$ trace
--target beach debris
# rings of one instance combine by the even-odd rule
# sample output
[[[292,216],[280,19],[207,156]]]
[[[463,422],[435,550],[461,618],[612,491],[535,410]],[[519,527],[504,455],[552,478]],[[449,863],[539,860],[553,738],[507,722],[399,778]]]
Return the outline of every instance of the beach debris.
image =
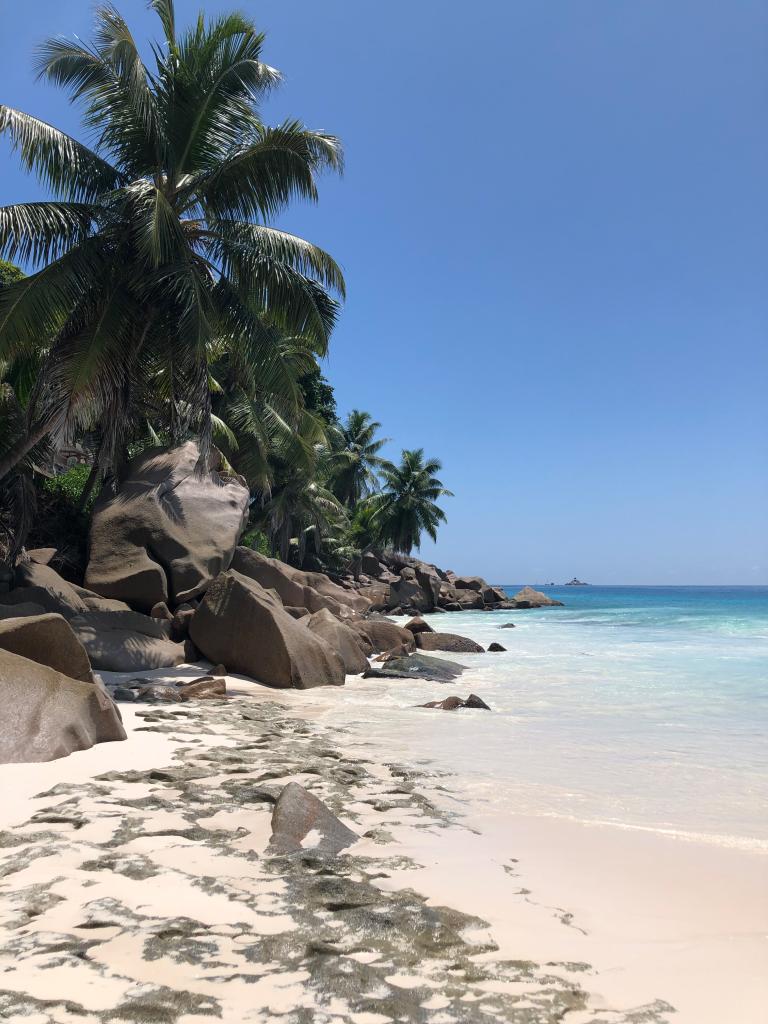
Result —
[[[507,649],[502,645],[496,642],[492,642],[487,649],[488,652],[505,652]]]
[[[417,706],[423,708],[447,710],[449,711],[465,708],[491,710],[489,706],[478,696],[474,694],[470,694],[466,699],[453,695],[438,701],[433,701]]]
[[[285,786],[277,800],[272,815],[272,835],[268,849],[271,854],[291,854],[310,849],[314,853],[333,857],[359,840],[359,836],[340,821],[321,800],[297,783],[293,782]]]
[[[434,651],[438,650],[456,653],[483,653],[484,649],[481,645],[470,639],[454,634],[448,633],[429,632],[425,633],[418,633],[415,638],[417,647],[421,650]]]

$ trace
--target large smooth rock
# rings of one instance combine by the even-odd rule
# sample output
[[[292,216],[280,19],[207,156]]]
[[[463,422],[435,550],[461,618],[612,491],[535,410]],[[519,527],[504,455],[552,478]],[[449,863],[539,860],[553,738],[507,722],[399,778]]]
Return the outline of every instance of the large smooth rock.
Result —
[[[492,605],[508,601],[507,595],[503,589],[496,587],[488,586],[481,591],[484,602],[487,605]]]
[[[360,588],[358,593],[365,598],[369,603],[369,610],[374,611],[383,611],[388,607],[390,592],[390,583],[377,582]]]
[[[513,603],[512,607],[521,608],[533,608],[553,606],[563,606],[563,602],[551,598],[545,594],[526,585],[511,599]]]
[[[456,653],[484,653],[484,648],[473,640],[455,634],[434,632],[423,632],[416,634],[415,639],[418,649],[430,651],[446,651]]]
[[[343,685],[345,672],[341,657],[302,623],[287,613],[276,596],[270,593],[256,581],[234,570],[229,570],[218,577],[210,586],[201,604],[190,623],[190,637],[199,650],[213,663],[222,663],[231,671],[243,673],[266,685],[283,688],[307,688],[322,685]]]
[[[437,605],[439,601],[441,589],[443,582],[435,566],[421,562],[417,562],[414,566],[417,581],[420,585],[425,596],[428,608],[424,610],[433,610]]]
[[[471,590],[480,592],[488,586],[485,580],[478,576],[457,576],[451,581],[456,590]]]
[[[485,606],[482,595],[479,591],[468,589],[456,590],[456,601],[462,610],[482,610]]]
[[[369,599],[354,591],[348,591],[334,583],[325,574],[301,571],[277,559],[270,558],[248,548],[238,546],[232,560],[232,569],[254,580],[265,588],[275,590],[285,606],[304,607],[312,614],[326,608],[338,617],[354,617],[370,608]]]
[[[15,603],[5,604],[0,604],[0,621],[10,618],[37,616],[46,613],[45,607],[41,604],[30,602],[19,601]]]
[[[90,556],[85,579],[85,587],[105,597],[121,600],[145,612],[161,601],[176,605],[204,592],[211,580],[228,566],[247,517],[249,491],[240,480],[221,473],[221,454],[213,450],[210,471],[200,476],[196,471],[200,449],[191,441],[175,449],[155,448],[143,452],[131,462],[117,493],[104,492],[94,508],[90,536]]]
[[[353,628],[367,638],[374,652],[385,652],[393,650],[399,650],[404,647],[410,651],[415,649],[414,637],[412,633],[393,622],[382,619],[368,619],[361,621],[355,622]]]
[[[44,613],[37,615],[15,618],[7,618],[0,621],[0,648],[54,669],[73,679],[89,682],[93,680],[89,658],[83,646],[64,617],[53,613]]]
[[[342,658],[346,674],[358,674],[364,672],[368,667],[368,662],[363,649],[363,643],[361,635],[356,631],[337,618],[328,609],[323,609],[304,619],[303,624],[314,634],[322,639]]]
[[[414,573],[414,578],[410,578],[401,576],[398,580],[390,585],[388,604],[389,609],[402,608],[412,608],[421,611],[430,611],[434,605],[416,578]]]
[[[413,618],[405,624],[404,628],[414,635],[421,632],[434,632],[433,627],[427,623],[424,619],[419,616]]]
[[[51,668],[5,650],[0,650],[0,763],[27,763],[47,761],[66,756],[74,751],[87,749],[99,742],[123,740],[127,737],[116,706],[100,683],[72,679]]]
[[[93,668],[106,671],[127,672],[169,667],[185,663],[184,644],[171,642],[171,623],[131,611],[87,611],[69,620],[77,637],[85,648]]]
[[[57,611],[67,617],[87,610],[87,606],[73,585],[67,581],[48,565],[34,562],[17,565],[15,573],[16,588],[42,588],[50,595],[48,611]]]
[[[268,852],[278,854],[290,854],[307,850],[319,855],[334,856],[355,843],[360,838],[336,817],[325,804],[299,784],[292,782],[285,786],[275,804],[272,815],[272,834]]]

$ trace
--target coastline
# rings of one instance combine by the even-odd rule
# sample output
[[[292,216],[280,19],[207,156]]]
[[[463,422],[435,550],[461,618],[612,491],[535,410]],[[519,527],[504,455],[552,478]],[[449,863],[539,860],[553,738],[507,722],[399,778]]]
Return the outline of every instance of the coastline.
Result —
[[[340,696],[334,688],[283,694],[230,675],[228,701],[195,706],[122,705],[130,741],[104,744],[55,762],[0,767],[2,790],[13,795],[0,812],[4,869],[26,849],[16,844],[27,835],[37,854],[1,881],[12,908],[3,920],[2,989],[27,993],[44,1020],[91,1020],[128,1000],[160,1000],[141,1020],[192,1020],[216,1003],[226,1019],[259,1020],[290,1015],[299,1005],[319,1020],[385,1024],[387,1007],[425,1011],[424,1020],[454,1020],[449,1011],[475,1004],[497,1020],[556,1021],[566,1008],[568,1021],[758,1022],[764,1003],[761,885],[764,857],[664,837],[545,818],[494,815],[490,803],[469,802],[457,775],[380,748],[360,730],[326,722]],[[445,971],[445,957],[431,953],[417,969],[404,950],[376,949],[376,937],[323,907],[319,921],[350,936],[321,957],[345,968],[316,974],[305,948],[262,963],[256,949],[267,935],[289,937],[309,926],[306,887],[265,858],[271,809],[269,803],[232,800],[232,785],[278,786],[296,780],[320,795],[362,839],[329,867],[339,885],[373,886],[384,901],[376,912],[412,915],[442,906],[459,915],[467,936],[449,954],[465,963],[463,978]],[[356,1004],[344,979],[348,968],[367,976],[357,981],[379,993],[378,1001]],[[92,906],[113,908],[105,930],[82,927]],[[145,956],[153,934],[178,931],[174,944]],[[55,997],[85,1006],[85,1017],[43,1004]],[[139,819],[115,847],[115,830],[126,813]],[[63,820],[40,822],[40,809],[53,807]],[[19,923],[19,903],[42,908]],[[203,928],[179,925],[178,916],[195,917]],[[441,721],[423,713],[415,712],[429,729]],[[42,828],[53,848],[31,837]],[[114,900],[122,901],[122,918],[115,918]],[[37,825],[18,828],[35,813]],[[239,948],[251,950],[245,965]]]

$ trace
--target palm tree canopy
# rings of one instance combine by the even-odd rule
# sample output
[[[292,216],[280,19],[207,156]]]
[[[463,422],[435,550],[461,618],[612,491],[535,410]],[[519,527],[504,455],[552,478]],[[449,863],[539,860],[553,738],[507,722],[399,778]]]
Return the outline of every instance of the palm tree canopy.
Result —
[[[436,540],[438,524],[447,520],[445,514],[436,503],[441,496],[453,496],[436,475],[443,467],[438,459],[425,459],[423,449],[403,450],[400,464],[384,463],[381,472],[383,484],[382,492],[371,500],[374,510],[374,521],[382,541],[391,545],[395,550],[408,554],[415,548],[419,548],[422,533],[426,532],[432,540]]]
[[[23,112],[0,105],[0,132],[8,136],[21,161],[52,193],[51,200],[0,207],[0,256],[25,261],[36,271],[0,293],[0,358],[11,359],[47,348],[46,384],[29,413],[61,433],[101,421],[108,461],[120,446],[135,393],[163,390],[165,399],[191,407],[205,449],[212,427],[208,364],[222,339],[241,362],[270,346],[275,333],[303,337],[317,354],[325,353],[345,284],[339,267],[325,251],[270,224],[292,199],[317,200],[317,175],[325,169],[341,170],[342,154],[337,138],[292,120],[268,127],[259,116],[259,103],[280,81],[280,74],[261,60],[263,37],[248,18],[236,13],[198,21],[182,32],[177,29],[173,0],[151,0],[165,38],[153,46],[151,67],[145,64],[127,23],[111,4],[98,7],[92,44],[53,38],[39,47],[38,76],[65,89],[81,109],[92,147]]]
[[[349,414],[345,423],[338,428],[334,445],[337,457],[334,475],[333,489],[338,498],[348,506],[353,506],[372,493],[378,484],[378,472],[386,461],[378,454],[389,439],[376,436],[381,427],[380,423],[373,420],[368,412],[354,409]]]

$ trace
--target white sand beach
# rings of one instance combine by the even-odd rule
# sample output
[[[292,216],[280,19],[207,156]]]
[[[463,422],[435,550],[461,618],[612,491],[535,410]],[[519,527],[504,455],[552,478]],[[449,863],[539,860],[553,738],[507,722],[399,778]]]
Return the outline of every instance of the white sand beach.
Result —
[[[486,1019],[455,1015],[457,1005],[502,1020],[556,1020],[566,1007],[568,1021],[674,1021],[683,1024],[760,1024],[766,997],[766,859],[758,853],[723,849],[647,833],[495,812],[491,803],[467,803],[460,778],[420,763],[411,776],[395,740],[388,753],[352,730],[319,723],[341,698],[340,690],[279,693],[229,676],[229,702],[179,706],[122,705],[129,741],[105,744],[46,764],[1,767],[0,866],[4,911],[0,920],[0,1005],[9,1020],[65,1021],[98,1019],[118,1006],[147,1014],[135,1019],[191,1021],[215,1009],[228,1021],[293,1020],[298,1005],[318,1020],[378,1024],[418,1009],[434,1021]],[[443,955],[407,956],[362,940],[355,922],[334,922],[334,910],[315,910],[335,951],[330,958],[363,973],[362,985],[379,1010],[361,1009],[335,974],[316,975],[304,941],[277,957],[271,943],[297,939],[309,925],[301,906],[303,889],[268,864],[271,804],[231,795],[265,780],[270,787],[296,780],[321,796],[362,839],[337,859],[347,864],[345,885],[368,884],[393,899],[414,890],[431,907],[447,907],[464,916],[464,978],[459,982]],[[413,1001],[386,1016],[386,991]],[[264,716],[266,736],[256,739],[245,715]],[[427,730],[439,729],[442,713],[416,712]]]

